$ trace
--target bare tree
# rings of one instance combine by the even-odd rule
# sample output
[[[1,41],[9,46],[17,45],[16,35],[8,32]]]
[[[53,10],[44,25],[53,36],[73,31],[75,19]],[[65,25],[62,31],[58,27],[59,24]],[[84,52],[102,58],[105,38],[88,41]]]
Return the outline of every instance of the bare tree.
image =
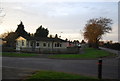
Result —
[[[0,38],[6,38],[7,37],[9,33],[14,32],[12,31],[6,31],[8,32],[3,32],[5,33],[0,34]]]
[[[3,19],[6,14],[3,10],[3,8],[0,8],[0,24],[1,24]]]

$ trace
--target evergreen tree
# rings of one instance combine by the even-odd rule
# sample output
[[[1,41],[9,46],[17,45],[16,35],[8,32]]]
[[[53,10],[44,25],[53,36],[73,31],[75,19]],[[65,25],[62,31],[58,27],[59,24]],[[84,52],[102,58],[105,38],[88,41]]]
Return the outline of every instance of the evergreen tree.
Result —
[[[55,38],[58,38],[58,35],[56,33]]]
[[[36,31],[34,35],[36,37],[47,37],[49,33],[48,29],[43,27],[42,28],[42,24],[37,30],[36,28]]]
[[[53,38],[53,35],[48,36],[51,38]]]
[[[18,27],[15,32],[20,36],[30,36],[30,34],[29,34],[24,30],[24,26],[22,22],[21,20],[21,22],[18,26]]]
[[[16,41],[15,40],[18,36],[19,35],[15,32],[9,32],[7,36],[3,39],[5,39],[6,42],[7,40],[6,46],[11,47],[15,47],[15,43]]]
[[[85,41],[83,40],[80,42],[83,44],[85,44]]]
[[[68,41],[67,37],[65,40]]]

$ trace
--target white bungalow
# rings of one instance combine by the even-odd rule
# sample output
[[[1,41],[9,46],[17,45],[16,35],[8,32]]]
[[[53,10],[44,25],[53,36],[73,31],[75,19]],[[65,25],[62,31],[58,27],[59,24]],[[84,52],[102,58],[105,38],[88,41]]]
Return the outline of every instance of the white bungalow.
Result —
[[[59,38],[51,38],[45,37],[47,38],[35,37],[30,37],[26,36],[28,37],[22,36],[21,36],[17,38],[16,41],[16,51],[22,51],[31,52],[46,53],[60,52],[64,52],[68,49],[65,49],[68,47],[69,43],[69,42],[66,41]]]

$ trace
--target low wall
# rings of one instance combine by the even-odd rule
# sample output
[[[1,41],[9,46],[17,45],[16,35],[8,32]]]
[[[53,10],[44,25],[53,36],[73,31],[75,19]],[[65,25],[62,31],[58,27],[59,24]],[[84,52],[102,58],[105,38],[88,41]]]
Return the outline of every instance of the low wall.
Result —
[[[2,47],[2,52],[15,52],[16,51],[15,48],[11,47]]]
[[[36,49],[28,48],[21,48],[21,50],[19,51],[24,52],[30,52],[42,54],[76,54],[80,52],[80,48],[74,47],[70,47],[68,48],[52,48],[54,49],[50,48],[34,48]]]

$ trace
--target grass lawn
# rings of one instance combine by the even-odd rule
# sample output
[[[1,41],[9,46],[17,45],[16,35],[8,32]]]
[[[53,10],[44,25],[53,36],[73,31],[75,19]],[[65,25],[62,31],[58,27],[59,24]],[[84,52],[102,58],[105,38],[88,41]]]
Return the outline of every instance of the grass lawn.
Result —
[[[20,53],[14,52],[15,53],[11,52],[4,52],[3,51],[2,56],[10,56],[14,57],[12,56],[19,57],[28,57],[37,56],[37,54],[24,53]]]
[[[51,58],[65,59],[92,59],[101,57],[110,56],[115,56],[115,54],[111,54],[108,52],[102,50],[98,50],[93,48],[85,48],[84,52],[85,50],[85,53],[83,54],[60,54],[50,55],[50,54],[46,57]],[[39,56],[39,54],[29,53],[24,53],[10,52],[4,52],[3,51],[2,56],[6,56],[17,57],[28,57]]]
[[[96,58],[108,56],[114,56],[114,54],[110,54],[109,52],[102,50],[100,50],[92,48],[86,48],[84,51],[86,52],[83,54],[60,54],[54,55],[50,55],[49,58],[64,58],[62,59],[67,58],[74,58],[72,59],[77,58],[82,58],[82,59],[86,58],[90,59],[88,58]]]
[[[61,72],[47,71],[39,71],[37,72],[26,79],[23,81],[32,81],[36,79],[98,79],[96,78],[85,76],[78,75],[76,74],[72,74]]]

